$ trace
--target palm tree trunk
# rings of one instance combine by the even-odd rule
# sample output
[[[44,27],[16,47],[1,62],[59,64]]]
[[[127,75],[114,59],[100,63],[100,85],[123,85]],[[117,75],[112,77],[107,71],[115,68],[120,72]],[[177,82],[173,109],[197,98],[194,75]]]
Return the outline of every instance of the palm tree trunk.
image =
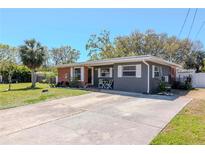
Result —
[[[36,84],[35,75],[35,70],[33,68],[31,72],[31,76],[32,86],[30,87],[35,88],[35,82]]]

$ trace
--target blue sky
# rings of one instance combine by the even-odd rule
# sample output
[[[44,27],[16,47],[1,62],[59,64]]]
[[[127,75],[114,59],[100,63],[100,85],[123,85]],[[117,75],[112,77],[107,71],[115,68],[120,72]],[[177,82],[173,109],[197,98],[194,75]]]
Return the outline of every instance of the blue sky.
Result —
[[[118,35],[126,35],[136,30],[143,32],[149,29],[153,29],[160,33],[165,32],[169,35],[178,35],[179,32],[182,25],[188,9],[0,9],[0,43],[4,43],[16,46],[21,45],[25,39],[35,38],[43,44],[48,46],[50,48],[55,47],[59,47],[62,45],[70,45],[74,48],[80,50],[81,54],[79,61],[83,61],[88,59],[86,50],[85,49],[85,45],[90,35],[94,33],[100,33],[103,29],[110,30],[112,38]],[[194,39],[196,34],[205,18],[205,9],[198,9],[198,11],[190,38]],[[181,36],[182,38],[187,36],[195,10],[192,8]],[[198,35],[198,39],[202,41],[205,45],[205,25],[200,34]]]

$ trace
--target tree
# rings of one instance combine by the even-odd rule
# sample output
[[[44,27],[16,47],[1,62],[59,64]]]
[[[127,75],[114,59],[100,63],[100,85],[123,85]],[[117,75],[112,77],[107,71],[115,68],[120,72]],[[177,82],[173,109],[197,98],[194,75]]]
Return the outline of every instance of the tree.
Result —
[[[35,88],[35,82],[36,84],[35,75],[35,69],[40,67],[43,63],[45,59],[45,47],[43,46],[38,42],[34,39],[29,39],[31,40],[26,40],[24,45],[22,45],[19,47],[19,51],[21,59],[24,65],[31,69],[31,74],[32,88]]]
[[[121,57],[135,55],[140,55],[144,54],[143,45],[144,38],[142,37],[144,37],[142,33],[136,31],[127,36],[120,36],[116,37],[114,42],[116,50],[115,48],[115,51],[116,57]]]
[[[144,44],[143,51],[144,49],[144,54],[149,54],[155,56],[161,56],[163,52],[163,49],[165,40],[163,40],[164,38],[162,34],[156,34],[154,30],[147,30],[144,35]]]
[[[56,65],[68,63],[72,63],[77,61],[79,59],[80,53],[78,50],[74,49],[70,46],[63,46],[59,48],[54,48],[50,50],[52,59],[55,64]]]
[[[177,51],[179,51],[180,47],[180,42],[177,38],[173,36],[174,37],[166,38],[166,41],[165,39],[163,47],[164,49],[162,55],[164,56],[161,56],[165,59],[166,59],[172,62],[176,62],[177,61],[176,57],[177,55]]]
[[[193,52],[200,51],[204,51],[204,49],[201,42],[194,42],[190,40],[186,39],[179,39],[175,36],[169,36],[165,33],[157,33],[153,30],[148,30],[144,33],[137,31],[131,33],[131,34],[124,36],[119,36],[115,37],[113,43],[110,38],[110,33],[106,30],[97,35],[91,35],[86,45],[86,49],[91,60],[100,59],[104,59],[116,57],[122,57],[136,55],[151,55],[160,57],[169,61],[184,65],[185,62],[191,54]]]
[[[18,52],[17,48],[13,47],[10,46],[6,44],[1,44],[0,42],[0,61],[5,60],[11,60],[13,62],[18,62]]]
[[[196,71],[196,73],[201,72],[204,66],[205,53],[201,51],[195,51],[197,52],[192,52],[189,57],[186,58],[188,59],[186,59],[184,67],[187,69],[195,69]]]
[[[87,42],[86,47],[87,52],[88,50],[88,55],[90,58],[90,60],[95,60],[100,59],[111,58],[115,57],[114,52],[114,48],[112,43],[110,39],[110,32],[105,30],[98,35],[94,34],[92,34]]]
[[[15,63],[14,63],[10,60],[2,60],[0,63],[0,72],[2,75],[5,74],[6,74],[6,75],[8,78],[9,86],[8,91],[12,90],[11,89],[12,77],[16,67]]]

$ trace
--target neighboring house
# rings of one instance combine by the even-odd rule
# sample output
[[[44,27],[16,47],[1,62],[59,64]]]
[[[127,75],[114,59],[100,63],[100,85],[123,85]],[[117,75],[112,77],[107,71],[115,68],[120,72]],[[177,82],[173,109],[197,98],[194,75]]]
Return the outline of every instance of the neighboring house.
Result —
[[[112,88],[115,90],[134,92],[151,93],[155,92],[158,89],[160,81],[163,78],[164,81],[168,83],[175,79],[176,75],[176,68],[181,66],[177,64],[169,62],[157,57],[148,55],[142,56],[135,56],[116,58],[101,60],[83,62],[70,64],[65,64],[57,66],[58,72],[58,82],[67,82],[71,81],[75,79],[80,81],[85,85],[89,84],[95,87],[99,87],[102,81],[103,80],[112,81]]]

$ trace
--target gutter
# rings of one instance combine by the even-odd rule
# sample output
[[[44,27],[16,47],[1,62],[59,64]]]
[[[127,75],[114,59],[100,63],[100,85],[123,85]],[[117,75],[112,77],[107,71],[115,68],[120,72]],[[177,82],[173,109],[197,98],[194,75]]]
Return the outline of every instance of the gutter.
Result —
[[[148,69],[147,69],[148,71],[147,75],[148,73],[147,80],[147,92],[149,95],[150,91],[150,66],[145,60],[141,61],[146,65]]]

